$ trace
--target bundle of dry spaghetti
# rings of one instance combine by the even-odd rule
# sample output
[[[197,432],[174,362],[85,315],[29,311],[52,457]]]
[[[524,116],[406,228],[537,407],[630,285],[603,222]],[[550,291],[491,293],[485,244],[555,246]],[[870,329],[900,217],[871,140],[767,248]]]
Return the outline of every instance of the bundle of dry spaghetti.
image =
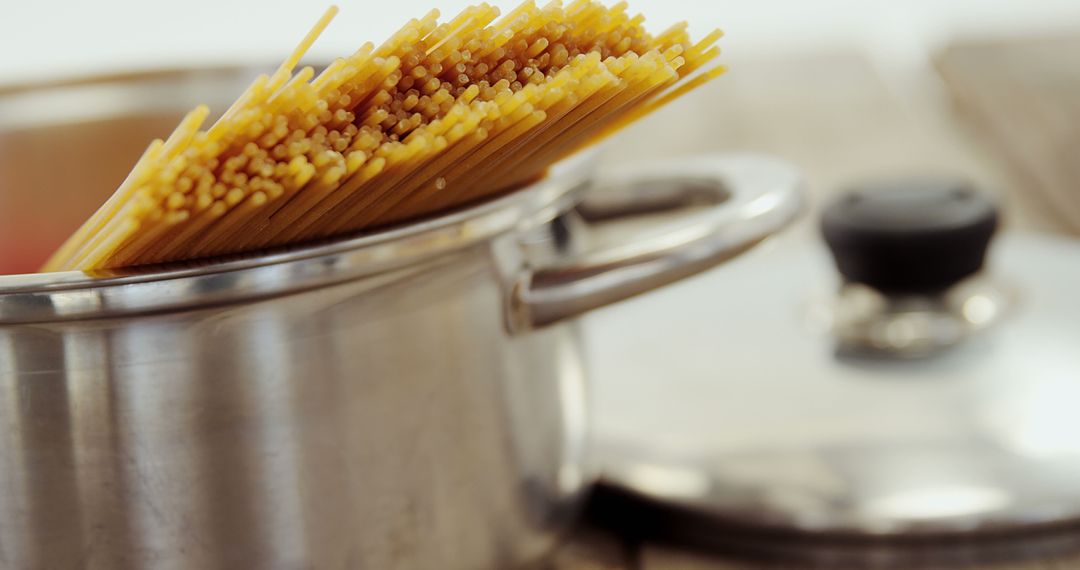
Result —
[[[351,56],[337,59],[317,75],[311,66],[293,72],[299,61],[336,12],[332,7],[274,74],[260,76],[210,128],[200,130],[210,111],[203,105],[190,112],[166,141],[154,140],[115,194],[47,261],[44,271],[113,268],[243,252],[364,230],[416,218],[510,190],[540,176],[554,162],[720,74],[722,68],[702,69],[718,52],[719,30],[692,44],[683,23],[653,37],[642,28],[643,16],[629,16],[625,2],[609,8],[589,0],[576,0],[564,7],[559,1],[540,7],[528,1],[500,19],[497,8],[484,4],[469,8],[450,20],[439,24],[437,10],[410,22],[378,48],[368,42]]]

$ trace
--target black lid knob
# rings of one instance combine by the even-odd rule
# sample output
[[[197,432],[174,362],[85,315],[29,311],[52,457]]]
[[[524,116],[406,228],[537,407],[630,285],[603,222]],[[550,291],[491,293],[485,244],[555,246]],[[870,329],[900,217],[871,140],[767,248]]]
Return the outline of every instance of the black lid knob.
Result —
[[[981,269],[989,242],[997,226],[998,216],[994,202],[969,184],[946,180],[900,180],[859,187],[844,193],[826,206],[821,219],[822,231],[840,272],[848,281],[863,283],[887,293],[933,293],[946,289]]]

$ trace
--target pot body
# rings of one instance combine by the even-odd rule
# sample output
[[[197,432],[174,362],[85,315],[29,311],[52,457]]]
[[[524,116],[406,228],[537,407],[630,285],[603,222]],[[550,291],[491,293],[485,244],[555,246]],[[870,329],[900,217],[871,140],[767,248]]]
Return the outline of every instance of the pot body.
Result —
[[[581,485],[580,462],[584,435],[584,388],[576,326],[566,323],[516,336],[506,332],[502,273],[487,241],[450,256],[372,277],[253,302],[150,315],[0,327],[0,419],[4,450],[0,461],[0,564],[12,568],[506,568],[542,554],[573,513]]]
[[[516,244],[569,204],[553,205],[565,187],[536,198],[537,207],[493,206],[482,221],[468,215],[436,225],[435,232],[397,232],[382,249],[371,241],[295,255],[283,262],[248,260],[240,270],[191,269],[185,282],[173,271],[99,280],[76,274],[0,276],[0,568],[134,568],[372,568],[505,568],[533,560],[546,551],[572,518],[583,483],[580,467],[584,438],[584,393],[577,331],[572,321],[524,334],[511,334],[506,324],[507,281],[526,261]],[[1,252],[10,266],[25,254],[40,258],[112,191],[147,140],[164,135],[185,110],[202,101],[221,109],[256,73],[248,68],[156,72],[31,86],[0,91],[0,203],[7,204]]]

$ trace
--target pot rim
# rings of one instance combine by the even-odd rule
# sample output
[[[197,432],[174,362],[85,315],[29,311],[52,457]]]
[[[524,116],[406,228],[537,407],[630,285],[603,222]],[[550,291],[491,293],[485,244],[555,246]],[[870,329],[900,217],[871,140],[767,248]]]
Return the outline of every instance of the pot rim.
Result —
[[[591,149],[576,154],[553,166],[543,180],[479,204],[439,216],[378,231],[273,250],[162,265],[93,272],[74,271],[0,276],[0,324],[56,321],[178,309],[250,300],[333,284],[397,269],[464,248],[516,229],[525,230],[550,220],[575,203],[586,187],[596,151]]]
[[[589,180],[597,149],[582,150],[552,166],[544,178],[508,193],[440,215],[382,229],[257,252],[153,266],[89,272],[78,271],[0,275],[0,325],[115,316],[132,313],[191,308],[206,305],[244,301],[332,284],[399,268],[473,245],[516,228],[530,227],[549,220],[570,206]],[[135,92],[145,80],[185,79],[202,75],[223,77],[223,71],[245,71],[253,68],[225,69],[210,67],[203,69],[167,70],[100,77],[101,82],[109,84],[121,83]],[[67,83],[48,82],[40,87],[49,90],[70,86],[80,87],[95,83],[94,78],[83,78]],[[33,93],[34,88],[10,88],[0,91],[0,100],[11,94],[20,97]]]

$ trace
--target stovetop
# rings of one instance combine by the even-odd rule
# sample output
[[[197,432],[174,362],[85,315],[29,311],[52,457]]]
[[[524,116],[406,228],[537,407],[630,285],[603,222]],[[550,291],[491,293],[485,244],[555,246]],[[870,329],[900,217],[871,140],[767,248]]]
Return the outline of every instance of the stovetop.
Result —
[[[1075,188],[1075,172],[1038,157],[1020,156],[984,135],[997,132],[970,123],[988,120],[985,113],[968,113],[976,77],[958,74],[958,66],[978,60],[977,55],[964,50],[964,61],[946,60],[945,74],[961,78],[952,85],[957,101],[951,101],[934,76],[906,84],[884,75],[855,53],[795,58],[783,61],[745,63],[729,79],[688,97],[677,113],[657,113],[614,143],[607,159],[613,163],[666,154],[737,148],[759,150],[784,156],[805,169],[814,203],[820,203],[835,189],[868,176],[916,171],[957,174],[999,192],[1006,205],[1006,228],[1067,233],[1073,223],[1047,204],[1064,198],[1053,190],[1065,179]],[[568,539],[552,561],[551,570],[796,570],[858,568],[894,568],[934,570],[1045,570],[1080,569],[1080,529],[1069,527],[956,539],[924,539],[889,543],[748,532],[738,529],[709,547],[663,538],[668,522],[649,510],[614,510],[604,505]],[[814,215],[782,239],[794,241],[815,239]],[[1048,100],[1035,89],[1026,94],[1033,106],[1011,103],[1015,109],[1030,109]],[[1040,165],[1040,176],[1030,178],[1032,164]]]

